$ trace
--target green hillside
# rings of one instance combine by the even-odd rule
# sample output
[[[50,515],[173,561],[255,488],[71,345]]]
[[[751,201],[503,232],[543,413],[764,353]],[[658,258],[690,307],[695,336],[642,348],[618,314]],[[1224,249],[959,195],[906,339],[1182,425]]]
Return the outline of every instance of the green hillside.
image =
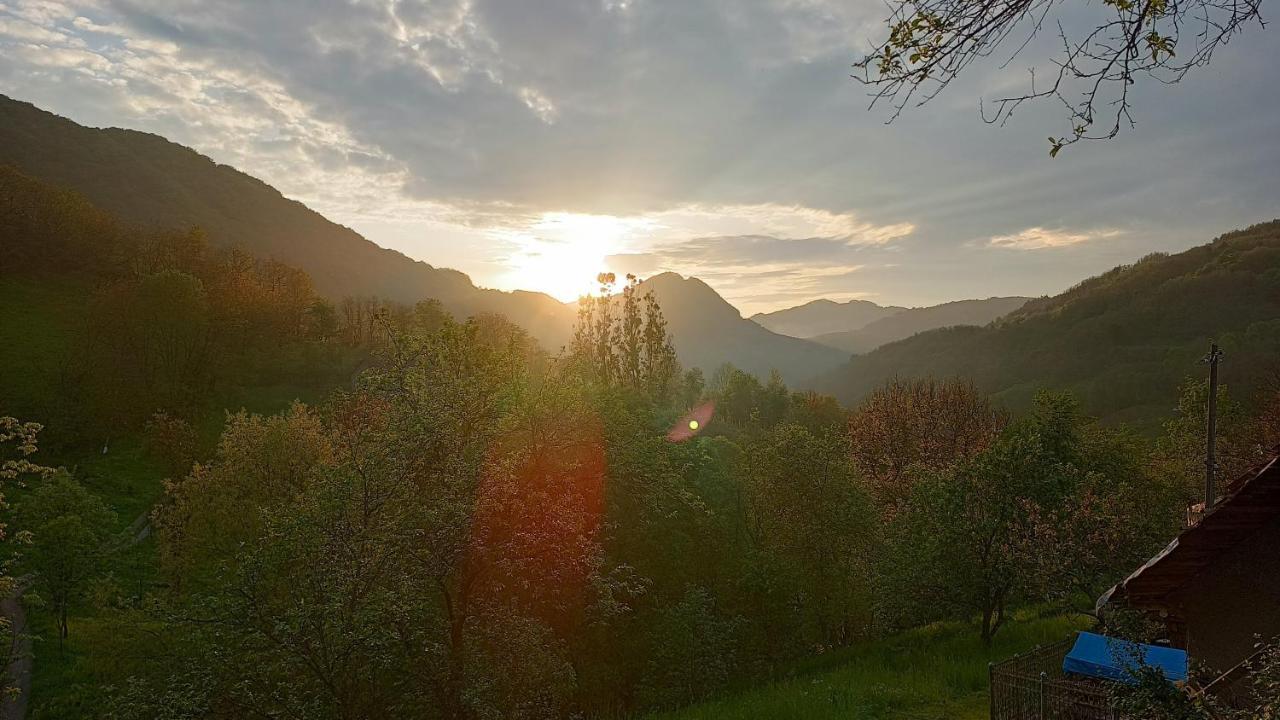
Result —
[[[258,257],[274,258],[307,271],[320,293],[334,300],[346,296],[372,296],[407,303],[433,297],[462,318],[480,312],[499,312],[526,328],[550,349],[567,341],[573,311],[555,299],[539,293],[480,290],[461,272],[432,266],[378,246],[351,229],[332,222],[260,180],[156,135],[118,128],[89,128],[25,103],[0,95],[0,164],[12,165],[31,177],[78,192],[100,208],[138,225],[164,228],[201,227],[215,246],[241,246]]]
[[[1023,297],[992,297],[994,298],[956,301],[933,306],[909,309],[875,321],[860,328],[815,336],[809,339],[852,354],[865,353],[883,345],[910,337],[916,334],[940,328],[959,326],[984,326],[1022,307],[1030,299]]]
[[[1167,414],[1180,381],[1203,372],[1199,362],[1213,339],[1223,346],[1227,359],[1222,375],[1237,397],[1247,397],[1274,373],[1280,344],[1280,220],[1220,236],[1211,243],[1176,254],[1155,254],[1090,279],[1057,296],[1034,300],[991,326],[950,328],[923,333],[856,357],[818,381],[818,389],[854,404],[890,377],[964,376],[1016,409],[1026,407],[1036,389],[1046,387],[1071,390],[1081,398],[1089,411],[1107,420],[1149,423]]]

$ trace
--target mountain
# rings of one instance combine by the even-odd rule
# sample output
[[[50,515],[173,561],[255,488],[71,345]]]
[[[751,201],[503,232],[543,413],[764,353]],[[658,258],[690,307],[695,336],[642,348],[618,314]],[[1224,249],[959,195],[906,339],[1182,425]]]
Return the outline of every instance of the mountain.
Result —
[[[1187,377],[1203,377],[1202,360],[1212,339],[1220,343],[1226,355],[1221,377],[1235,398],[1247,399],[1278,375],[1280,352],[1280,219],[1223,235],[1210,243],[1176,254],[1158,253],[1087,280],[1057,296],[1033,300],[987,327],[959,327],[931,330],[854,357],[842,367],[815,381],[816,389],[833,394],[846,403],[855,403],[890,377],[964,376],[1014,409],[1026,407],[1039,388],[1067,389],[1078,395],[1088,411],[1104,419],[1153,423],[1177,403],[1177,388]]]
[[[776,333],[799,338],[810,338],[824,334],[855,330],[875,321],[892,316],[907,309],[893,306],[885,307],[866,300],[852,300],[842,303],[826,299],[819,299],[802,305],[769,313],[758,313],[750,319]]]
[[[663,273],[645,280],[640,287],[640,292],[653,292],[663,310],[682,366],[702,368],[707,375],[726,362],[766,379],[772,369],[777,369],[788,384],[794,386],[805,385],[816,376],[836,368],[847,359],[847,354],[819,344],[773,332],[748,319],[704,282],[696,278],[686,278],[674,273]]]
[[[320,294],[333,298],[362,295],[409,303],[428,298],[438,298],[453,314],[464,317],[483,312],[497,312],[523,327],[551,351],[567,343],[573,320],[573,308],[539,292],[506,292],[477,288],[464,273],[432,266],[374,244],[351,229],[332,222],[261,181],[156,135],[117,128],[98,129],[85,127],[26,103],[0,95],[0,164],[11,165],[40,180],[77,191],[99,207],[135,224],[155,227],[200,226],[214,245],[240,245],[254,255],[274,258],[307,271]]]
[[[934,306],[908,309],[880,319],[850,331],[829,333],[811,337],[813,341],[839,349],[851,354],[865,353],[885,344],[906,338],[918,333],[939,328],[966,325],[985,325],[1022,307],[1030,299],[1025,297],[994,297],[992,298],[956,301]]]
[[[552,353],[569,342],[577,308],[540,293],[480,289],[462,272],[435,267],[378,246],[347,227],[332,222],[257,179],[158,136],[130,130],[88,128],[28,104],[0,95],[0,165],[10,165],[39,180],[77,191],[96,206],[135,224],[155,227],[200,226],[214,245],[238,245],[258,257],[272,257],[307,271],[320,293],[335,299],[346,295],[375,296],[408,304],[426,298],[438,298],[453,314],[463,317],[482,312],[498,312],[526,329]],[[763,376],[776,367],[790,383],[801,383],[842,363],[847,355],[831,348],[774,333],[746,319],[702,281],[661,274],[644,284],[659,296],[683,364],[711,371],[726,361]]]

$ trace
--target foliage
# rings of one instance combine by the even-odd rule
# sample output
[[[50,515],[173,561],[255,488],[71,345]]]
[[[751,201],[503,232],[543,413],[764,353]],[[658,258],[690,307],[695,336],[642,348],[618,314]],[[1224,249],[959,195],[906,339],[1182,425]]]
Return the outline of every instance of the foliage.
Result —
[[[35,541],[23,559],[23,566],[34,575],[34,586],[57,617],[59,644],[69,635],[68,612],[72,604],[84,598],[91,579],[99,573],[105,549],[104,544],[110,536],[116,516],[103,502],[63,471],[42,483],[20,504],[18,516],[22,527],[33,534]]]
[[[1089,599],[1111,579],[1159,545],[1161,525],[1131,522],[1145,513],[1157,519],[1173,513],[1151,504],[1151,494],[1138,469],[1132,445],[1100,428],[1089,425],[1069,396],[1040,394],[1034,414],[1009,426],[989,448],[948,470],[929,472],[919,479],[905,510],[890,525],[892,556],[887,575],[890,614],[920,619],[942,612],[980,614],[983,640],[989,642],[1005,623],[1011,606],[1039,597],[1071,597],[1078,593]]]
[[[1275,720],[1280,714],[1280,645],[1262,645],[1256,655],[1246,661],[1238,689],[1243,692],[1239,698],[1224,697],[1209,687],[1214,677],[1196,677],[1195,668],[1188,686],[1171,683],[1160,669],[1138,661],[1133,663],[1130,670],[1136,681],[1129,685],[1118,685],[1112,688],[1112,701],[1123,717],[1157,720]]]
[[[315,309],[323,308],[306,273],[276,261],[255,258],[238,249],[214,250],[201,230],[137,230],[90,205],[83,197],[36,181],[7,167],[0,167],[0,235],[7,250],[0,271],[5,278],[54,273],[80,280],[77,313],[67,342],[38,370],[54,373],[54,390],[31,409],[40,417],[55,419],[63,433],[82,444],[109,442],[111,436],[137,428],[157,410],[187,420],[204,411],[216,396],[242,384],[261,385],[287,378],[327,387],[344,374],[345,355],[329,341],[335,331]],[[99,432],[92,440],[72,434],[90,428]]]
[[[679,370],[674,349],[666,330],[666,321],[652,292],[641,293],[638,277],[629,274],[618,297],[611,292],[617,279],[611,272],[599,275],[600,296],[585,296],[579,300],[578,320],[571,348],[572,359],[581,369],[598,382],[640,391],[662,403],[671,397]]]
[[[31,457],[38,452],[38,436],[43,428],[39,423],[23,422],[11,416],[0,415],[0,490],[6,490],[11,486],[23,487],[29,479],[41,479],[49,477],[55,470],[32,461]],[[0,617],[0,646],[3,650],[0,654],[1,666],[6,669],[2,690],[6,697],[15,691],[9,686],[10,681],[7,670],[15,659],[14,652],[18,646],[13,637],[14,630],[10,617]],[[16,590],[17,582],[12,573],[16,558],[11,556],[0,559],[0,594],[7,597]],[[21,545],[31,543],[31,535],[27,530],[10,535],[7,522],[0,522],[0,540],[7,540]],[[0,494],[0,511],[7,511],[9,507],[4,495]]]
[[[165,471],[170,478],[185,476],[196,459],[198,439],[194,430],[186,420],[159,411],[152,415],[144,427],[146,449],[152,456],[156,457],[163,463]]]
[[[911,495],[913,476],[923,470],[941,470],[986,448],[1006,424],[1007,415],[997,408],[970,383],[959,379],[939,381],[933,379],[907,380],[895,378],[871,393],[851,414],[848,426],[855,466],[872,491],[882,511],[890,514]]]
[[[1153,459],[1154,470],[1169,478],[1185,506],[1204,502],[1208,384],[1205,380],[1188,380],[1182,387],[1175,413],[1164,425],[1164,434],[1157,442]],[[1215,447],[1217,492],[1220,497],[1229,483],[1263,460],[1279,439],[1273,430],[1266,428],[1264,420],[1251,416],[1243,406],[1230,396],[1226,385],[1220,385],[1217,408],[1217,442]]]
[[[985,328],[952,328],[929,331],[851,359],[843,368],[816,381],[815,389],[835,395],[841,402],[857,404],[891,378],[962,377],[1015,412],[1027,411],[1037,388],[1068,390],[1078,396],[1089,413],[1109,423],[1131,423],[1146,431],[1158,431],[1187,376],[1203,377],[1206,368],[1200,363],[1214,338],[1225,352],[1221,378],[1244,403],[1270,387],[1280,343],[1280,284],[1280,222],[1270,222],[1225,235],[1208,244],[1175,254],[1156,254],[1085,281],[1059,295],[1031,301],[1014,313]]]

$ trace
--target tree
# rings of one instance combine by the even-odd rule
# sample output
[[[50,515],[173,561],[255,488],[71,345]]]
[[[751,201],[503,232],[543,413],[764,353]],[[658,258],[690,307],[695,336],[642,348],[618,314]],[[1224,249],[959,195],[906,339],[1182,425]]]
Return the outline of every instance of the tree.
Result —
[[[1153,471],[1166,479],[1184,506],[1204,502],[1208,384],[1206,380],[1189,379],[1182,386],[1174,416],[1164,422],[1164,433],[1158,440],[1152,458]],[[1215,451],[1218,466],[1215,477],[1218,495],[1222,493],[1226,485],[1264,458],[1272,448],[1263,441],[1267,435],[1265,415],[1259,422],[1249,417],[1244,408],[1231,397],[1226,385],[1220,385],[1218,400],[1217,441]]]
[[[816,435],[797,425],[781,424],[747,448],[742,461],[745,521],[753,546],[767,557],[771,567],[793,582],[788,605],[799,610],[815,645],[845,644],[864,631],[869,622],[869,558],[875,518],[871,502],[857,482],[844,437],[834,431]]]
[[[943,381],[930,379],[893,379],[869,395],[851,414],[848,425],[853,463],[883,512],[890,514],[912,493],[911,485],[920,470],[941,470],[986,448],[997,437],[1008,418],[970,383],[957,378]]]
[[[679,706],[703,699],[727,682],[739,663],[738,632],[744,619],[727,615],[715,606],[715,597],[703,587],[691,587],[673,604],[660,610],[654,619],[653,642],[643,686],[648,705],[660,707]]]
[[[1005,623],[1014,604],[1031,599],[1062,599],[1078,591],[1090,596],[1108,579],[1151,551],[1160,524],[1160,506],[1149,503],[1137,448],[1090,425],[1071,396],[1041,392],[1030,416],[1009,426],[987,449],[949,468],[922,471],[906,503],[890,525],[890,557],[886,567],[886,607],[891,615],[919,620],[948,614],[981,617],[981,640],[988,644]],[[1145,514],[1156,516],[1151,523],[1133,522]]]
[[[165,481],[165,496],[152,515],[160,543],[161,564],[176,587],[202,586],[226,564],[233,563],[238,549],[259,536],[268,515],[309,490],[316,469],[332,462],[333,444],[317,416],[303,404],[294,404],[285,414],[266,417],[242,411],[229,416],[212,461],[193,466],[187,476]]]
[[[34,575],[36,585],[56,615],[60,648],[68,633],[68,611],[72,603],[80,599],[87,589],[89,580],[100,571],[100,564],[105,552],[103,545],[110,535],[116,515],[94,495],[65,473],[59,473],[35,489],[19,508],[20,523],[34,535],[34,542],[23,563]]]
[[[13,485],[23,487],[29,479],[45,479],[53,473],[54,469],[38,464],[30,458],[38,452],[38,436],[43,428],[39,423],[21,421],[11,416],[0,416],[0,492]],[[11,642],[13,628],[9,617],[0,617],[0,633],[3,637],[0,647],[0,666],[7,670],[11,662],[15,659],[13,653],[18,644]],[[0,594],[6,597],[12,594],[17,584],[12,574],[15,557],[0,558]],[[8,540],[21,544],[30,544],[31,533],[26,530],[11,536],[8,531],[7,522],[0,522],[0,540]],[[12,689],[8,685],[8,675],[6,671],[1,688],[7,695]],[[0,493],[0,511],[7,511],[10,507]]]
[[[612,292],[617,277],[611,272],[598,275],[599,296],[588,295],[579,299],[578,317],[570,350],[571,362],[589,377],[607,386],[615,386],[642,393],[661,405],[673,400],[680,369],[660,306],[653,293],[645,291],[636,275],[628,275],[620,294]]]
[[[1056,26],[1061,51],[1047,80],[1037,79],[1033,68],[1028,92],[996,98],[992,112],[982,114],[986,122],[1005,123],[1025,101],[1054,97],[1065,105],[1070,132],[1050,139],[1050,155],[1080,140],[1113,138],[1125,123],[1132,125],[1129,91],[1140,77],[1174,84],[1194,68],[1209,65],[1215,52],[1253,20],[1260,21],[1261,0],[1230,2],[1216,0],[1106,0],[1090,9],[1091,19],[1082,22],[1070,10],[1076,6],[1045,0],[1017,0],[1010,2],[959,0],[896,0],[891,5],[887,36],[854,66],[861,72],[854,77],[872,88],[873,100],[892,103],[895,118],[909,103],[923,104],[937,95],[973,63],[1008,47],[1014,57],[1033,42],[1046,26]]]
[[[206,398],[213,379],[212,353],[214,330],[208,297],[203,281],[190,274],[169,269],[155,274],[121,280],[98,295],[91,309],[91,348],[95,360],[92,371],[108,425],[140,421],[158,408],[190,412]]]
[[[144,443],[148,452],[161,461],[169,478],[178,478],[187,474],[195,460],[197,449],[197,438],[194,430],[186,420],[172,416],[165,412],[159,410],[148,420],[144,429]]]

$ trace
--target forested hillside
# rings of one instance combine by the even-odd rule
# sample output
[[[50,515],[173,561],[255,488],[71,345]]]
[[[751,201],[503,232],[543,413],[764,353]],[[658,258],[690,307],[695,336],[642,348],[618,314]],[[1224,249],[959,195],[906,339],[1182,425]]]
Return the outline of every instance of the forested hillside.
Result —
[[[0,164],[12,165],[32,177],[78,191],[94,204],[130,222],[154,228],[201,227],[214,247],[240,246],[253,255],[282,261],[308,272],[320,294],[335,300],[345,296],[371,296],[407,304],[431,297],[441,301],[448,310],[461,317],[495,311],[523,326],[549,349],[556,350],[567,341],[572,322],[572,309],[542,293],[481,290],[460,272],[435,267],[378,246],[348,228],[336,224],[257,179],[156,135],[118,128],[90,129],[26,103],[0,95]]]
[[[932,306],[907,309],[887,317],[876,320],[860,328],[843,332],[829,333],[812,337],[813,341],[853,354],[865,353],[883,345],[910,337],[916,334],[939,328],[959,326],[983,326],[1022,307],[1030,299],[1022,297],[994,298],[956,301]]]
[[[459,271],[437,268],[375,245],[352,230],[336,224],[257,179],[155,135],[116,128],[94,130],[0,94],[0,165],[10,164],[29,176],[78,192],[92,204],[132,223],[151,228],[199,228],[212,247],[238,247],[250,254],[297,267],[309,274],[317,293],[338,304],[346,299],[367,308],[386,302],[409,305],[432,298],[458,319],[493,312],[523,328],[550,353],[557,353],[569,342],[576,307],[540,293],[478,289]],[[844,353],[775,334],[745,320],[715,292],[699,281],[689,280],[704,292],[689,292],[680,284],[661,281],[651,285],[670,312],[682,361],[710,372],[729,361],[763,376],[777,368],[790,383],[801,383],[840,364]]]
[[[1227,356],[1222,376],[1238,397],[1249,398],[1275,375],[1280,342],[1280,222],[1274,221],[1224,235],[1208,244],[1175,254],[1158,253],[1090,279],[1057,296],[1032,301],[992,326],[942,329],[923,333],[851,359],[845,366],[819,380],[818,388],[850,403],[857,402],[890,377],[958,376],[972,379],[979,388],[1014,408],[1026,408],[1037,387],[1069,389],[1080,397],[1089,411],[1110,420],[1132,420],[1149,424],[1168,415],[1176,389],[1184,379],[1204,373],[1200,362],[1212,340],[1220,342]]]
[[[345,324],[333,305],[315,294],[307,274],[281,262],[253,257],[241,250],[210,247],[199,229],[169,230],[135,228],[90,204],[82,195],[48,185],[0,164],[0,291],[6,299],[4,381],[0,383],[0,403],[13,412],[54,427],[51,437],[70,445],[105,442],[138,429],[157,410],[196,418],[248,387],[289,386],[296,396],[314,396],[346,381],[356,363],[354,346],[336,341]]]

